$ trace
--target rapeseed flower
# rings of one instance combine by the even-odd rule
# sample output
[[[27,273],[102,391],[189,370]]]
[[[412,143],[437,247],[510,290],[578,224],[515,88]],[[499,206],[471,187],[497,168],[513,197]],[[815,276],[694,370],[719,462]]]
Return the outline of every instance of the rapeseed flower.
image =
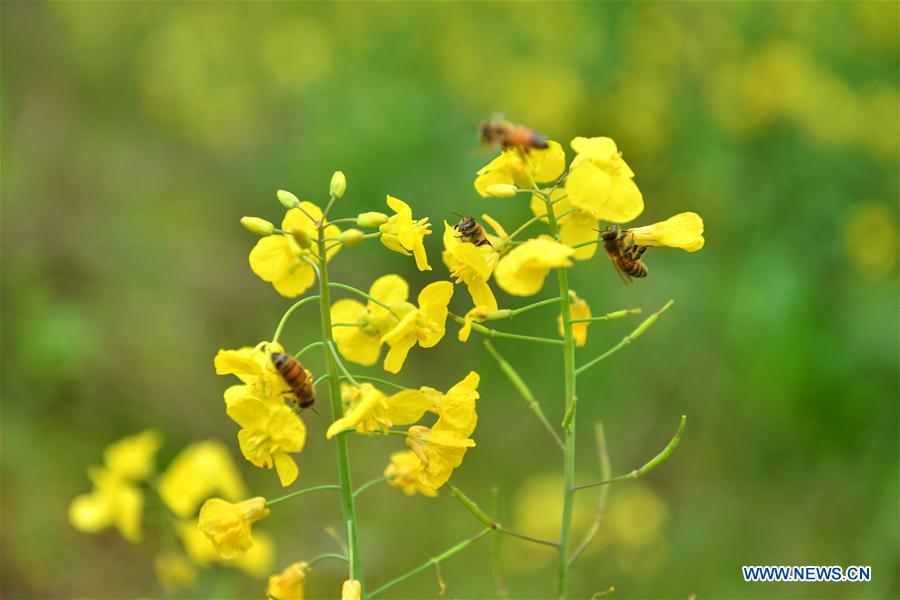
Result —
[[[256,532],[253,537],[253,544],[244,554],[236,558],[226,560],[219,556],[212,542],[199,527],[196,519],[188,521],[181,521],[176,526],[176,531],[189,558],[197,565],[207,566],[215,563],[238,569],[254,577],[261,578],[266,576],[270,572],[275,553],[275,544],[271,536],[265,532]]]
[[[560,242],[568,246],[574,246],[581,243],[597,240],[599,236],[598,225],[600,221],[590,213],[573,207],[569,199],[564,197],[566,191],[560,187],[551,193],[551,200],[553,200],[553,212],[557,217],[559,232]],[[587,260],[593,257],[597,250],[597,244],[589,244],[575,249],[574,260]],[[532,198],[530,207],[535,216],[547,215],[546,202],[540,197],[535,194]]]
[[[106,468],[98,467],[91,467],[87,472],[94,486],[93,492],[75,497],[69,505],[68,516],[70,523],[78,530],[89,533],[96,533],[114,525],[126,540],[135,543],[139,542],[142,536],[142,515],[144,504],[144,496],[139,488]]]
[[[287,567],[280,573],[269,577],[267,589],[267,595],[278,600],[304,600],[305,594],[305,581],[307,573],[309,569],[308,563],[304,562],[295,562]]]
[[[219,495],[228,500],[236,500],[247,494],[241,476],[224,444],[216,440],[208,440],[190,444],[173,459],[159,481],[159,492],[162,499],[175,515],[184,518],[194,515],[201,502],[211,496]]]
[[[343,582],[342,589],[341,600],[360,600],[361,594],[361,583],[357,580],[346,580]]]
[[[417,422],[430,407],[429,400],[422,391],[410,389],[399,391],[389,397],[369,383],[364,383],[358,386],[350,385],[342,385],[342,396],[345,406],[344,416],[333,422],[326,432],[326,437],[330,439],[344,430],[353,429],[360,434],[385,432],[395,425],[405,425]]]
[[[397,275],[391,274],[379,278],[370,286],[369,295],[375,300],[369,300],[365,305],[354,299],[342,299],[334,303],[331,308],[331,319],[333,323],[364,323],[359,326],[342,326],[333,328],[333,338],[342,356],[355,363],[367,366],[373,365],[379,359],[383,336],[399,321],[399,317],[378,302],[389,306],[405,302],[409,295],[409,286],[403,278]]]
[[[315,282],[315,271],[307,261],[319,262],[320,258],[315,244],[306,249],[299,243],[298,239],[318,240],[318,230],[316,225],[303,211],[319,221],[322,217],[322,211],[312,202],[300,202],[299,206],[288,210],[283,220],[281,229],[287,233],[275,234],[264,237],[259,240],[249,255],[250,266],[254,273],[265,281],[272,283],[278,293],[289,298],[298,296],[310,288]],[[324,230],[324,238],[339,238],[341,231],[336,225],[327,225]],[[326,260],[330,260],[340,248],[340,244],[335,244],[327,253]]]
[[[477,423],[476,401],[480,396],[477,390],[480,380],[479,374],[471,370],[467,376],[444,393],[429,387],[420,388],[430,404],[430,410],[440,416],[438,425],[445,426],[458,432],[464,437],[471,435]]]
[[[155,430],[150,429],[135,435],[123,438],[105,448],[103,453],[105,466],[113,474],[124,479],[132,481],[141,481],[150,476],[155,470],[155,463],[154,458],[162,443],[160,434]]]
[[[517,246],[501,259],[495,272],[497,284],[508,293],[518,296],[532,296],[540,291],[550,270],[555,268],[572,266],[570,258],[574,255],[575,250],[554,240],[549,236],[540,236]]]
[[[475,442],[451,427],[442,418],[433,427],[413,426],[409,428],[406,442],[423,464],[423,469],[420,475],[420,482],[425,485],[435,490],[439,488],[448,480],[454,469],[460,465],[468,448],[475,446]]]
[[[578,296],[572,289],[569,293],[570,299],[570,318],[574,320],[591,318],[592,314],[590,308],[586,301]],[[585,346],[587,339],[587,330],[590,323],[586,322],[583,323],[573,323],[572,326],[574,340],[577,347],[581,347]],[[564,336],[562,313],[557,318],[559,333],[560,336]]]
[[[431,234],[431,226],[428,218],[414,220],[411,209],[403,200],[387,195],[387,204],[395,212],[386,223],[380,225],[381,241],[388,249],[401,254],[414,256],[417,267],[420,271],[432,270],[428,263],[423,241],[425,236]]]
[[[495,312],[495,309],[483,306],[476,306],[469,310],[464,317],[464,323],[458,333],[458,340],[461,342],[467,342],[471,334],[473,322],[481,322],[485,320],[490,313]]]
[[[238,436],[239,446],[246,459],[258,467],[268,469],[275,468],[282,486],[289,486],[296,478],[299,472],[296,463],[289,453],[302,452],[306,438],[306,428],[299,416],[290,408],[283,404],[273,404],[253,395],[242,395],[226,399],[228,416],[241,426]]]
[[[424,471],[424,465],[414,451],[409,450],[391,453],[391,461],[383,472],[388,484],[401,490],[406,496],[411,496],[418,492],[429,497],[437,497],[437,491],[433,488],[422,483],[421,478]]]
[[[464,282],[475,306],[486,306],[495,311],[498,306],[494,295],[488,284],[488,280],[496,267],[500,256],[496,249],[508,235],[500,224],[487,215],[481,216],[493,229],[496,235],[485,234],[490,244],[477,245],[460,240],[457,230],[445,221],[445,229],[443,239],[445,249],[442,255],[443,260],[455,282]]]
[[[390,348],[384,362],[384,369],[393,373],[399,372],[411,348],[417,343],[424,348],[434,347],[445,335],[445,324],[448,311],[447,307],[453,294],[453,284],[447,280],[429,284],[418,295],[418,307],[406,302],[395,305],[396,312],[402,317],[382,338],[382,342],[386,343]]]
[[[644,207],[642,195],[633,179],[634,173],[624,161],[613,140],[607,137],[597,137],[591,138],[577,137],[570,142],[577,155],[571,164],[565,187],[568,203],[597,219],[617,223],[629,222],[640,215]]]
[[[255,394],[275,404],[281,404],[284,393],[290,388],[278,372],[271,365],[271,354],[276,352],[283,353],[284,349],[280,344],[264,341],[253,347],[245,347],[235,350],[220,349],[214,359],[215,372],[220,375],[236,375],[244,384],[232,386],[225,391],[226,400],[230,397]]]
[[[270,510],[265,506],[266,502],[263,497],[256,497],[235,504],[216,498],[207,500],[201,508],[198,521],[198,526],[213,544],[219,557],[226,559],[233,559],[245,554],[253,544],[253,540],[251,528],[252,524],[264,518],[270,514]]]
[[[665,246],[684,249],[689,252],[693,252],[702,248],[705,242],[703,237],[704,225],[702,218],[694,212],[685,212],[674,216],[664,221],[641,227],[633,228],[627,231],[629,236],[637,246]]]
[[[488,188],[496,184],[513,184],[522,189],[531,189],[537,183],[542,183],[556,180],[563,172],[565,168],[565,154],[560,144],[554,141],[549,141],[547,149],[533,149],[526,151],[515,148],[502,151],[500,155],[483,168],[478,171],[474,184],[475,188],[482,197],[490,196]]]

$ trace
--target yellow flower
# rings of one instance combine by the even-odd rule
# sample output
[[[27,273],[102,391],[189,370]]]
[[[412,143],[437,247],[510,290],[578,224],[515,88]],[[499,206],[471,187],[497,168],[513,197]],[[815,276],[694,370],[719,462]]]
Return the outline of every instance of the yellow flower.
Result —
[[[628,233],[636,245],[643,246],[665,246],[684,249],[689,252],[693,252],[702,248],[705,242],[703,237],[704,223],[700,216],[692,212],[685,212],[674,216],[664,221],[641,227],[630,229]]]
[[[592,314],[589,306],[585,300],[580,298],[572,289],[569,293],[570,299],[570,318],[574,320],[591,318]],[[590,323],[586,322],[582,323],[573,323],[572,326],[574,339],[576,347],[581,347],[585,346],[587,339],[587,330]],[[564,336],[562,313],[557,318],[559,331],[559,335]]]
[[[447,307],[453,294],[453,284],[447,280],[429,284],[418,295],[418,308],[407,302],[397,306],[397,312],[403,316],[399,322],[382,337],[382,341],[391,347],[384,360],[384,369],[393,373],[399,372],[410,349],[417,343],[424,348],[434,347],[445,335],[445,324],[448,311]]]
[[[275,468],[282,486],[289,486],[298,476],[298,469],[294,459],[288,454],[299,452],[303,449],[306,437],[306,428],[300,417],[284,404],[274,405],[251,395],[244,395],[226,400],[227,406],[226,413],[242,427],[238,434],[239,445],[245,458],[256,466],[268,469]]]
[[[268,534],[264,532],[257,532],[254,536],[252,545],[243,556],[230,560],[222,560],[223,564],[240,570],[250,576],[259,579],[265,578],[271,571],[275,555],[275,544],[273,538]]]
[[[309,567],[306,562],[295,562],[284,569],[281,573],[271,576],[268,581],[267,593],[269,597],[279,600],[304,600],[304,586],[307,573]]]
[[[183,518],[193,515],[201,502],[212,495],[220,495],[229,500],[236,500],[246,494],[242,479],[225,446],[216,439],[192,443],[175,457],[160,478],[159,485],[160,496],[169,508],[178,516]]]
[[[437,491],[421,482],[421,478],[424,471],[424,465],[415,452],[409,450],[391,453],[391,461],[383,472],[388,484],[401,490],[408,496],[412,496],[417,492],[429,497],[437,497]]]
[[[239,569],[251,576],[261,578],[270,572],[275,553],[274,542],[271,536],[263,532],[257,532],[253,537],[253,545],[241,556],[228,560],[220,558],[212,542],[199,527],[196,520],[178,522],[176,526],[176,531],[187,554],[194,563],[203,566],[217,563],[230,567]]]
[[[507,235],[501,225],[487,215],[481,217],[491,225],[497,235],[487,237],[491,243],[479,246],[460,240],[454,227],[444,221],[445,229],[443,240],[445,249],[442,258],[450,273],[457,283],[464,282],[475,305],[490,307],[490,310],[496,310],[498,306],[494,295],[487,282],[497,265],[500,254],[495,250]]]
[[[207,500],[201,508],[197,525],[212,542],[220,558],[233,559],[245,554],[253,544],[251,528],[252,524],[264,518],[270,514],[270,510],[266,508],[264,497],[257,497],[234,504],[215,498]]]
[[[549,141],[547,149],[532,149],[526,152],[519,149],[503,150],[501,154],[478,172],[474,184],[475,188],[482,197],[489,197],[488,187],[497,184],[514,184],[521,189],[530,189],[537,183],[554,181],[562,174],[565,168],[565,154],[560,144],[554,141]]]
[[[164,588],[168,590],[180,588],[191,588],[196,584],[197,574],[193,566],[184,555],[177,553],[164,553],[156,556],[154,560],[154,571],[157,579]]]
[[[333,337],[342,355],[352,362],[366,366],[373,365],[379,358],[383,335],[399,321],[398,317],[376,302],[369,300],[365,305],[353,299],[342,299],[333,304],[331,310],[331,319],[333,323],[363,323],[367,325],[356,327],[334,327]],[[368,292],[371,297],[387,305],[392,305],[405,302],[409,295],[409,287],[405,280],[398,275],[390,274],[381,277],[374,282]]]
[[[471,435],[475,428],[477,422],[476,401],[480,396],[477,390],[480,380],[479,374],[471,370],[466,377],[448,390],[446,394],[429,387],[422,387],[421,390],[431,404],[431,411],[437,413],[440,417],[437,425],[455,430],[464,437]]]
[[[434,427],[414,426],[409,428],[406,443],[423,463],[423,470],[419,477],[421,483],[435,490],[441,487],[449,478],[453,470],[460,465],[468,448],[475,446],[475,442],[446,424],[443,420],[439,419]]]
[[[328,439],[345,430],[355,428],[358,433],[384,432],[395,425],[404,425],[417,422],[430,407],[429,400],[422,391],[410,389],[400,391],[388,397],[369,383],[364,383],[359,386],[346,385],[342,386],[342,395],[347,405],[344,416],[333,422],[325,434]]]
[[[557,217],[561,244],[572,246],[580,243],[596,240],[599,236],[598,226],[599,222],[591,213],[574,208],[568,198],[559,199],[567,192],[561,188],[554,191],[551,195],[551,199],[555,201],[553,205],[553,212]],[[593,257],[597,250],[597,244],[588,244],[588,245],[577,248],[573,257],[577,260],[587,260]],[[533,196],[531,202],[531,210],[535,216],[547,215],[546,203],[538,196]]]
[[[281,295],[289,298],[299,296],[312,286],[315,280],[315,273],[312,267],[306,260],[318,261],[318,253],[315,245],[307,249],[301,247],[294,235],[286,233],[267,236],[259,240],[249,255],[250,266],[254,273],[265,281],[270,282]],[[314,223],[303,212],[301,208],[315,219],[321,219],[323,213],[315,204],[308,202],[300,202],[300,207],[288,210],[282,222],[282,230],[289,232],[296,231],[298,236],[305,236],[311,240],[318,240],[318,231]],[[324,231],[324,237],[337,238],[341,232],[336,225],[327,225]],[[336,244],[327,253],[328,261],[340,248],[340,244]]]
[[[220,375],[236,375],[245,385],[234,385],[225,392],[226,401],[230,396],[257,394],[271,400],[276,404],[282,404],[282,394],[288,390],[288,386],[280,375],[271,365],[271,354],[275,352],[284,353],[283,347],[277,343],[263,341],[253,347],[245,347],[235,350],[220,349],[214,359],[215,372]]]
[[[68,514],[69,521],[78,530],[89,533],[95,533],[114,525],[126,540],[136,543],[140,541],[142,534],[141,527],[144,496],[138,488],[109,470],[99,467],[91,467],[87,472],[95,487],[91,493],[78,496],[70,503]]]
[[[204,533],[200,528],[196,519],[179,521],[174,527],[184,549],[191,561],[198,565],[205,566],[221,560],[218,555],[212,542]]]
[[[570,259],[576,251],[560,243],[547,236],[540,236],[516,247],[500,260],[495,275],[498,285],[508,293],[518,296],[532,296],[540,291],[551,268],[567,267],[572,264]]]
[[[126,437],[106,447],[104,451],[104,461],[108,470],[117,476],[132,481],[139,481],[145,479],[155,471],[154,457],[161,445],[160,433],[151,429],[132,436]]]
[[[388,222],[380,225],[381,241],[388,249],[406,255],[413,254],[417,266],[420,271],[430,270],[423,242],[424,236],[431,234],[431,227],[428,218],[413,220],[411,208],[400,199],[387,195],[387,203],[391,209],[395,211],[394,215],[390,216]]]
[[[344,580],[342,587],[342,591],[341,600],[360,600],[361,594],[361,583],[356,580]]]
[[[566,194],[571,205],[582,210],[597,219],[619,223],[631,221],[643,212],[643,199],[641,193],[633,180],[634,173],[625,162],[612,139],[605,137],[586,138],[577,136],[570,144],[577,154],[571,165],[565,185]]]
[[[458,340],[461,342],[467,342],[471,334],[472,326],[473,322],[481,322],[485,320],[488,314],[494,312],[494,310],[484,306],[476,306],[467,312],[464,318],[464,323],[458,333]]]

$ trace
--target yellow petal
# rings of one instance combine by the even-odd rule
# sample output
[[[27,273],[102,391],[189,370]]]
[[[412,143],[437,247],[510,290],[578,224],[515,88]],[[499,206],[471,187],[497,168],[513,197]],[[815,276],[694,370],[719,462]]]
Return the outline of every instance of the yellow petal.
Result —
[[[361,594],[361,583],[356,580],[347,580],[343,582],[342,589],[341,600],[360,600]]]
[[[395,340],[391,346],[384,360],[383,368],[387,371],[393,373],[398,373],[401,369],[410,350],[415,345],[416,339],[414,336],[405,336]]]
[[[104,451],[104,460],[107,467],[110,471],[118,476],[128,480],[137,481],[147,478],[155,469],[154,458],[162,443],[160,434],[155,430],[150,429],[133,436],[126,437],[107,447]]]
[[[310,288],[315,283],[315,274],[311,266],[305,262],[295,263],[282,277],[277,279],[272,282],[275,288],[282,296],[290,298],[296,297],[302,294]]]
[[[296,463],[293,458],[285,452],[279,452],[272,455],[276,471],[282,486],[286,487],[295,481],[298,475],[298,468]]]
[[[399,392],[392,395],[387,398],[387,403],[388,407],[386,415],[393,425],[404,425],[416,422],[422,417],[429,406],[429,402],[426,396],[419,390],[408,389]]]
[[[587,213],[578,212],[570,214],[563,217],[559,224],[561,242],[566,245],[572,246],[585,242],[597,240],[599,236],[598,225],[598,220]],[[575,260],[587,260],[593,257],[599,244],[590,244],[576,249],[574,256]]]
[[[264,281],[271,282],[282,278],[289,270],[295,258],[294,254],[285,235],[273,235],[259,239],[249,255],[249,260],[252,271]]]
[[[534,180],[540,183],[553,181],[559,177],[565,169],[565,154],[563,148],[558,142],[552,141],[548,141],[548,147],[545,149],[532,149],[529,153],[528,159],[532,166]]]
[[[702,248],[705,241],[703,237],[704,225],[702,218],[694,212],[685,212],[674,216],[662,222],[629,230],[636,244],[642,246],[664,246],[680,248],[690,252],[696,251]]]
[[[542,236],[528,241],[516,247],[501,259],[495,273],[496,281],[501,288],[511,294],[519,296],[530,296],[539,292],[551,268],[563,267],[571,265],[570,257],[576,252],[572,249],[557,242],[548,236]]]
[[[409,288],[408,284],[401,276],[394,274],[390,274],[377,278],[369,290],[369,294],[380,301],[387,304],[392,304],[406,301],[409,296]],[[382,308],[375,303],[369,302],[369,309]]]
[[[640,215],[643,210],[643,198],[634,181],[629,177],[612,174],[589,161],[583,161],[571,168],[565,186],[569,202],[575,207],[589,214],[596,219],[619,223],[630,221]]]
[[[230,401],[226,401],[226,414],[239,425],[244,429],[259,430],[265,429],[272,415],[272,408],[260,399],[253,396],[242,396]]]
[[[269,597],[279,600],[304,600],[305,595],[304,586],[307,572],[309,568],[307,562],[297,562],[292,564],[280,573],[270,577],[268,582],[267,593]]]

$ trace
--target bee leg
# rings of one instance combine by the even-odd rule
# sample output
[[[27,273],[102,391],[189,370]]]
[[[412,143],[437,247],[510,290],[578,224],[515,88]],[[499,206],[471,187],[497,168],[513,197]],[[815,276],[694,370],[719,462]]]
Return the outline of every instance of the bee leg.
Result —
[[[638,246],[635,255],[636,259],[640,259],[646,251],[648,247],[646,246]]]
[[[492,247],[493,249],[493,247],[489,240],[485,239],[484,239],[474,244],[478,247],[482,246],[486,244]]]

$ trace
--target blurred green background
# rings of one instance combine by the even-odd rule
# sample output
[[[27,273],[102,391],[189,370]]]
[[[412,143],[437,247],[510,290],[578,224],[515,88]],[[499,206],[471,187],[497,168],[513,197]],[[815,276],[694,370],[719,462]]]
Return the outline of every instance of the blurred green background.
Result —
[[[90,489],[84,468],[99,463],[104,445],[152,425],[165,433],[160,468],[191,440],[225,439],[256,495],[281,495],[274,472],[256,470],[241,458],[212,365],[216,349],[251,344],[270,335],[287,302],[250,272],[246,258],[255,239],[237,224],[243,214],[280,220],[277,187],[321,202],[333,169],[346,172],[350,188],[338,207],[340,215],[383,209],[386,192],[404,199],[436,225],[427,241],[433,273],[419,274],[412,261],[374,244],[340,254],[332,269],[336,278],[366,289],[376,274],[397,271],[419,287],[447,273],[439,259],[441,220],[486,211],[510,227],[530,216],[526,200],[481,200],[472,189],[473,173],[494,155],[476,147],[474,124],[498,110],[567,144],[573,135],[613,136],[636,175],[647,204],[640,225],[691,209],[705,217],[707,245],[701,252],[652,251],[650,277],[626,289],[602,259],[576,265],[573,286],[597,314],[635,305],[653,311],[671,297],[677,304],[638,342],[580,380],[580,478],[598,477],[591,422],[604,420],[614,472],[627,472],[658,452],[687,413],[686,437],[670,461],[644,480],[614,486],[601,534],[573,571],[573,598],[614,586],[621,598],[885,598],[898,596],[898,94],[898,3],[220,4],[59,2],[2,4],[2,544],[0,594],[5,597],[154,597],[162,595],[151,565],[163,534],[148,526],[145,543],[134,547],[114,532],[92,536],[74,531],[65,518],[70,498]],[[414,350],[399,380],[444,389],[475,367],[483,376],[476,443],[453,481],[486,506],[494,483],[500,487],[500,519],[538,535],[555,536],[560,460],[549,438],[490,360],[477,336],[461,345],[454,324],[437,350]],[[360,498],[361,540],[369,586],[378,585],[477,531],[479,526],[446,492],[432,500],[380,486]],[[340,527],[337,502],[320,494],[293,501],[260,525],[278,541],[276,567],[335,548],[322,527]],[[739,569],[743,564],[872,565],[869,584],[744,584]],[[503,539],[504,572],[513,597],[546,598],[553,593],[553,552]],[[496,346],[525,375],[554,423],[562,418],[559,352],[498,341]],[[485,543],[444,565],[449,597],[486,598],[495,594]],[[323,437],[328,417],[307,417],[310,434],[297,486],[334,481],[334,455]],[[261,597],[265,583],[234,571],[209,569],[188,597]],[[353,439],[355,481],[376,477],[401,439]],[[594,324],[579,363],[615,344],[637,321]],[[345,571],[339,563],[321,563],[308,580],[310,597],[336,597]],[[553,335],[555,314],[537,311],[498,328]],[[387,597],[432,597],[438,589],[429,571],[395,588]],[[285,340],[296,349],[316,337],[318,322],[302,314],[290,323]],[[592,512],[597,490],[584,493],[576,520],[582,527]],[[470,301],[460,287],[452,307],[464,313]],[[520,306],[523,300],[501,295],[501,305]]]

